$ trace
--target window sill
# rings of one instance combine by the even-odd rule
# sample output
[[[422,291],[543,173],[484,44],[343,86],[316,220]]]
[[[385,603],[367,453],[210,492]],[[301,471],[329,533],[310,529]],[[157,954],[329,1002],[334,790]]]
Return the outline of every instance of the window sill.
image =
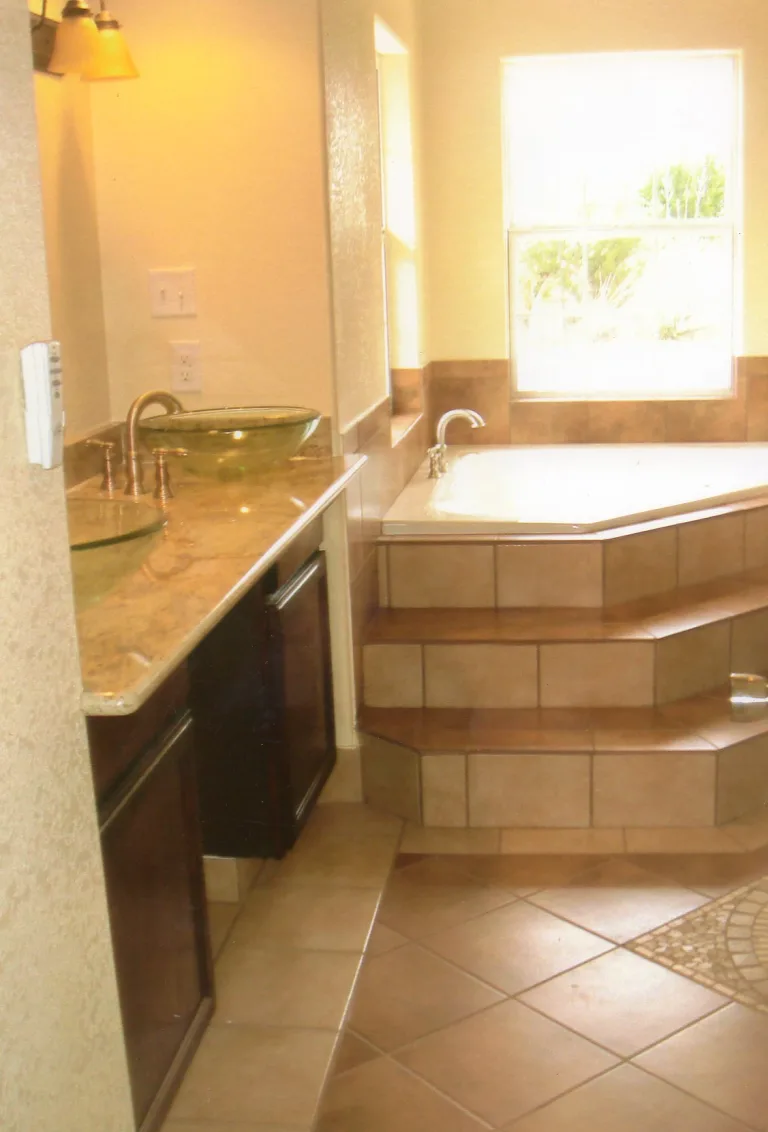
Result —
[[[421,411],[416,413],[393,415],[390,419],[390,427],[391,445],[394,450],[411,432],[421,420],[424,415]]]

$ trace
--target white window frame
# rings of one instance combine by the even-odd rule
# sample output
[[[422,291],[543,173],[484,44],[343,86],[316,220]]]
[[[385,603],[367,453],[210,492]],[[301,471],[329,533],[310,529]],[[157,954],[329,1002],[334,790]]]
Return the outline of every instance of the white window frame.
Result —
[[[730,241],[731,263],[731,354],[740,353],[743,347],[743,76],[742,53],[735,50],[713,51],[680,50],[664,52],[638,52],[633,54],[650,54],[676,55],[686,58],[724,56],[733,60],[736,110],[726,200],[728,215],[722,218],[706,218],[682,220],[650,218],[630,224],[589,224],[516,226],[508,223],[505,233],[507,268],[507,331],[512,393],[515,399],[592,401],[606,399],[635,401],[646,400],[723,399],[734,396],[735,367],[730,367],[727,382],[722,389],[693,391],[672,388],[669,392],[645,391],[641,389],[568,391],[518,388],[515,343],[515,247],[519,237],[534,236],[546,240],[568,240],[574,243],[586,243],[602,239],[656,235],[690,234],[697,231],[723,235]],[[512,164],[509,153],[508,107],[504,93],[502,113],[504,128],[503,148],[505,212],[510,217],[513,207],[513,192],[510,174]],[[516,59],[502,59],[502,81],[505,68]]]

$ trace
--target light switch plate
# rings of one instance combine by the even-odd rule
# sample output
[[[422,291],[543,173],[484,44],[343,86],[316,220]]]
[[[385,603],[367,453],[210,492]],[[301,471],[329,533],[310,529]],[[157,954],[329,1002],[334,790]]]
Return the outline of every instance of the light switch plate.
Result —
[[[150,292],[150,308],[152,317],[187,317],[196,316],[196,290],[195,269],[149,270]]]

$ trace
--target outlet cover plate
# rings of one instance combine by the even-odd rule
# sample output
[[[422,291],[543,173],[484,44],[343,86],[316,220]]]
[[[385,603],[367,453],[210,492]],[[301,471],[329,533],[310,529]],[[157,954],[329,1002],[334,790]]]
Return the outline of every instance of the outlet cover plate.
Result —
[[[174,341],[170,343],[172,355],[171,370],[171,391],[181,393],[201,393],[203,389],[199,341]]]

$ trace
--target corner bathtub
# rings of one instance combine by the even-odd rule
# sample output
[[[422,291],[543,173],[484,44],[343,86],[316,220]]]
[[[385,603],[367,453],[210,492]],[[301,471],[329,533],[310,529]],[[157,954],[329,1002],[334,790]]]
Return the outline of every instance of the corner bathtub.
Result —
[[[438,480],[429,480],[425,461],[384,518],[383,535],[537,535],[589,533],[709,508],[757,496],[768,496],[768,443],[724,444],[682,444],[509,446],[504,448],[448,448],[448,473]]]

